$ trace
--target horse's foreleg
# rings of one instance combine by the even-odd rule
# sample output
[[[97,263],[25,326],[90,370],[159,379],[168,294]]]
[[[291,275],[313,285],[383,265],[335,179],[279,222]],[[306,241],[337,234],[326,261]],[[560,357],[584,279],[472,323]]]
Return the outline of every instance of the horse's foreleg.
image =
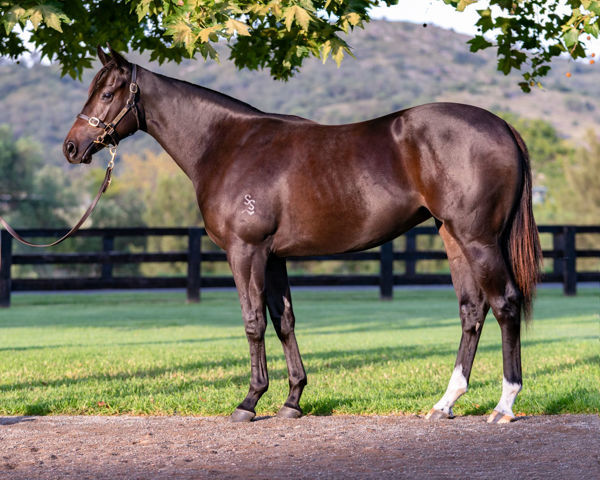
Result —
[[[251,376],[249,392],[233,413],[231,419],[235,422],[243,422],[252,420],[255,415],[255,406],[260,398],[268,388],[268,377],[264,338],[266,327],[266,317],[264,284],[267,255],[266,249],[246,244],[239,244],[228,249],[227,255],[239,295],[246,335],[249,342],[251,366]]]
[[[427,419],[453,418],[452,408],[459,397],[467,391],[469,379],[484,321],[489,308],[483,292],[473,277],[473,274],[466,258],[455,240],[442,224],[440,232],[447,250],[453,283],[459,302],[459,309],[462,327],[462,334],[454,369],[446,391],[442,398],[434,406],[427,415]]]
[[[307,382],[306,375],[294,333],[295,320],[292,305],[285,260],[272,255],[267,262],[266,283],[266,290],[267,304],[274,327],[283,347],[287,365],[289,380],[289,395],[284,405],[279,411],[278,416],[290,418],[298,418],[303,414],[299,404],[300,397]]]

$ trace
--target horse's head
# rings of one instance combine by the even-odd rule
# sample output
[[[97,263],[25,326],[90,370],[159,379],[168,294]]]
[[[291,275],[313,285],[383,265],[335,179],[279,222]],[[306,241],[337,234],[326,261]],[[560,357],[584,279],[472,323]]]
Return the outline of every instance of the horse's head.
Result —
[[[137,68],[110,47],[110,54],[107,54],[98,46],[98,56],[103,65],[102,69],[96,74],[89,88],[87,101],[70,130],[63,144],[63,152],[67,160],[71,163],[90,163],[94,153],[111,144],[116,145],[120,140],[132,134],[139,129],[139,114],[137,102],[138,92],[136,80]]]

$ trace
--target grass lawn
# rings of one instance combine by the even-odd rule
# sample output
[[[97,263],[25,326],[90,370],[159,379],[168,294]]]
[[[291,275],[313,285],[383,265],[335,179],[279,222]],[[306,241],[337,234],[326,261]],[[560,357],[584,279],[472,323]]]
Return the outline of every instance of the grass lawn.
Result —
[[[249,355],[235,291],[206,291],[200,304],[186,305],[183,293],[138,293],[14,296],[12,308],[0,311],[0,414],[139,414],[228,415],[246,395],[249,377]],[[307,414],[371,414],[422,413],[428,411],[444,392],[454,364],[461,331],[456,298],[451,290],[396,290],[393,302],[380,302],[377,291],[293,291],[297,321],[297,336],[309,380],[300,404]],[[599,290],[587,288],[574,297],[564,297],[558,290],[540,289],[532,325],[523,331],[524,388],[515,405],[515,414],[600,413]],[[470,390],[455,406],[456,414],[481,414],[491,412],[501,393],[502,368],[499,327],[490,314],[484,329],[471,378]],[[270,325],[267,334],[267,352],[271,385],[256,409],[258,414],[274,414],[287,397],[287,372],[281,347]]]

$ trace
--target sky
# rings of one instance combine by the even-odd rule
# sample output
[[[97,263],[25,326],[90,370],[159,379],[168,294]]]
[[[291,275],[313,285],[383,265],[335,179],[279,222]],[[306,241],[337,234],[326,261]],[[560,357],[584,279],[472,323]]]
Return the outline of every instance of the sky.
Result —
[[[454,7],[447,5],[441,0],[398,0],[399,4],[391,7],[378,7],[370,10],[372,18],[399,21],[407,21],[420,24],[425,23],[438,26],[447,29],[452,29],[457,32],[472,35],[477,33],[475,25],[479,18],[477,11],[488,7],[489,3],[487,0],[480,0],[470,5],[462,12],[458,12]],[[588,42],[591,48],[590,52],[594,51],[600,54],[600,40],[594,39]]]
[[[468,7],[462,12],[457,12],[454,7],[447,5],[440,0],[399,0],[399,4],[391,7],[378,7],[371,10],[372,19],[384,19],[399,21],[408,21],[416,23],[426,23],[436,25],[448,29],[453,29],[457,32],[474,35],[476,32],[475,24],[479,17],[476,10],[486,8],[487,2],[479,2]]]

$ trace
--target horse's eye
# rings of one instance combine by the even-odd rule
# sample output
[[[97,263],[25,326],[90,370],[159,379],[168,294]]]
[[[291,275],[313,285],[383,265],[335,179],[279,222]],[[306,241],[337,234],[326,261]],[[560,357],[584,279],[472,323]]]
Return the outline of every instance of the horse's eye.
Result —
[[[111,99],[113,97],[113,93],[111,92],[104,92],[102,95],[102,99]]]

